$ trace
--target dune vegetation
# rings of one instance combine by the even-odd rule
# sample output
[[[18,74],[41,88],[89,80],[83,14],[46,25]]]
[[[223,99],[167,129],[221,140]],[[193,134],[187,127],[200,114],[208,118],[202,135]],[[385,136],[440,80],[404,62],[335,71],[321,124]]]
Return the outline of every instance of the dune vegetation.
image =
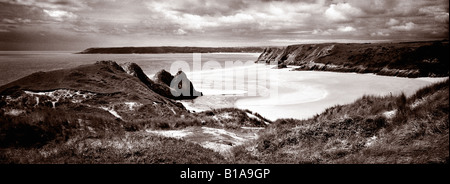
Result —
[[[448,117],[449,107],[449,79],[445,81],[426,87],[418,91],[412,96],[408,98],[404,95],[379,97],[375,96],[365,96],[348,105],[340,105],[329,108],[324,112],[308,120],[279,119],[262,131],[258,139],[250,143],[234,148],[234,162],[240,163],[358,163],[448,163],[449,157],[449,121]]]

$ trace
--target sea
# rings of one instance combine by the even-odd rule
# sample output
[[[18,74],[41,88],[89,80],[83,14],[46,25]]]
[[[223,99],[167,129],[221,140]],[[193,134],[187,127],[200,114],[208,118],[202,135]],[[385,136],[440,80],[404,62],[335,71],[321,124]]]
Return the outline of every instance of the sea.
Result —
[[[254,62],[258,57],[260,53],[203,53],[199,54],[185,53],[161,54],[76,54],[77,51],[0,51],[0,86],[26,76],[35,72],[46,71],[71,68],[82,65],[95,63],[96,61],[107,60],[115,61],[119,64],[129,62],[133,62],[139,65],[147,75],[152,76],[157,72],[163,69],[169,71],[174,63],[177,62],[183,61],[190,65],[190,70],[193,71],[197,68],[192,66],[194,59],[203,63],[214,61],[221,64],[221,67],[225,67],[225,63],[228,61],[240,61],[244,63]]]

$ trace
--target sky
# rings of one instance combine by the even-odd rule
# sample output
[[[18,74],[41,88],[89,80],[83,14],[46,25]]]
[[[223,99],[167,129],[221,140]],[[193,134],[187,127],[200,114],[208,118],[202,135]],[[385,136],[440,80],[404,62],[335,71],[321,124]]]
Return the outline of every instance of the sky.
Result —
[[[194,46],[217,47],[248,46],[282,46],[304,43],[342,42],[392,42],[448,39],[449,11],[449,0],[305,0],[301,1],[289,0],[126,0],[0,0],[0,50],[83,50],[90,47],[155,46]]]

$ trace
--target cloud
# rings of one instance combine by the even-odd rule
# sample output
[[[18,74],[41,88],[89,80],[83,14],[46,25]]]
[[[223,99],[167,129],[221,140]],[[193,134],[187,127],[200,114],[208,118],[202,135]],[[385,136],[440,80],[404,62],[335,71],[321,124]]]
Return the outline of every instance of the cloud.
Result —
[[[331,4],[327,10],[325,12],[325,16],[330,20],[336,22],[344,22],[352,20],[352,18],[356,17],[361,16],[364,14],[360,9],[353,7],[349,4],[347,3],[340,3],[338,4]]]
[[[337,30],[341,32],[351,32],[356,31],[356,29],[350,26],[347,26],[343,27],[339,27]]]
[[[389,26],[394,26],[399,24],[401,22],[393,18],[390,18],[388,22],[385,24]]]
[[[333,31],[331,30],[327,30],[329,31],[325,30],[326,31],[319,29],[314,29],[312,32],[313,35],[331,35],[330,31]]]
[[[412,22],[408,22],[403,25],[393,26],[392,25],[391,29],[399,31],[410,31],[414,29],[415,27],[416,29],[416,24],[415,24]]]
[[[194,44],[212,44],[251,45],[286,44],[285,40],[357,41],[394,39],[394,40],[424,40],[448,38],[448,30],[449,8],[448,0],[417,0],[413,1],[399,0],[335,0],[331,1],[321,0],[307,0],[303,1],[291,0],[255,0],[251,1],[241,0],[229,0],[225,1],[213,0],[154,0],[150,1],[138,0],[119,1],[115,0],[91,0],[87,1],[71,0],[0,0],[0,37],[5,39],[2,43],[13,40],[22,40],[24,45],[30,44],[37,39],[22,39],[42,34],[46,35],[45,44],[51,45],[60,38],[74,41],[68,37],[95,38],[96,42],[86,41],[92,44],[117,45],[125,44],[134,45],[171,45]],[[35,44],[43,46],[43,40]],[[86,44],[77,42],[80,46]],[[181,34],[183,39],[178,39]]]
[[[441,6],[428,6],[420,8],[419,8],[418,12],[422,14],[429,15],[434,15],[444,13],[446,12],[445,7]]]
[[[255,18],[251,15],[243,13],[238,13],[233,15],[227,16],[223,16],[218,18],[218,22],[219,21],[223,23],[236,23],[251,22],[255,21]]]
[[[178,29],[173,32],[178,35],[184,35],[188,33],[182,29]]]
[[[238,0],[217,1],[205,0],[185,0],[181,1],[177,0],[154,0],[144,3],[151,9],[158,9],[163,10],[174,11],[178,12],[182,14],[189,14],[203,16],[225,16],[234,14],[238,12],[242,9],[244,9],[251,4],[244,1]]]
[[[4,23],[11,24],[16,24],[17,22],[17,21],[10,19],[5,18],[1,21]]]
[[[74,19],[77,18],[77,15],[73,14],[73,13],[61,10],[50,10],[44,9],[43,12],[44,12],[48,15],[53,18],[55,18],[59,20],[62,20],[62,18]]]
[[[381,36],[386,37],[391,35],[389,33],[379,32],[375,32],[370,34],[372,37]]]
[[[441,13],[443,14],[435,15],[435,19],[437,22],[444,23],[448,24],[449,22],[449,13]]]
[[[100,31],[98,27],[92,26],[73,26],[71,29],[76,32],[81,33],[100,33]]]
[[[28,6],[41,8],[46,9],[59,9],[75,11],[76,10],[81,10],[87,8],[86,4],[84,2],[77,0],[15,0],[11,1],[5,0],[0,0],[0,2],[8,3],[11,4]]]

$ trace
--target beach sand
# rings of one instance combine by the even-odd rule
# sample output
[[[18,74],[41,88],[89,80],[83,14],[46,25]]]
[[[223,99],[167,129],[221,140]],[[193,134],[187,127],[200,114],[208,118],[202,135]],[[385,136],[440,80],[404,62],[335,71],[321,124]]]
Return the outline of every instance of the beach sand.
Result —
[[[337,105],[342,105],[351,103],[365,95],[374,95],[378,96],[389,95],[397,95],[403,92],[408,96],[414,94],[418,89],[439,81],[445,80],[447,78],[408,78],[385,76],[380,76],[372,74],[340,73],[332,72],[310,71],[290,71],[293,66],[283,69],[271,69],[271,66],[256,64],[255,65],[235,68],[233,70],[227,69],[197,72],[197,78],[193,80],[196,89],[203,92],[205,96],[200,97],[194,100],[181,101],[187,108],[196,112],[210,109],[232,107],[254,111],[271,120],[275,120],[279,118],[287,118],[306,119],[322,112],[327,108]],[[233,90],[225,90],[224,84],[221,88],[214,88],[210,81],[215,78],[221,78],[224,83],[228,82],[240,77],[245,77],[245,84],[235,84]],[[258,81],[255,72],[270,79],[262,83]]]

